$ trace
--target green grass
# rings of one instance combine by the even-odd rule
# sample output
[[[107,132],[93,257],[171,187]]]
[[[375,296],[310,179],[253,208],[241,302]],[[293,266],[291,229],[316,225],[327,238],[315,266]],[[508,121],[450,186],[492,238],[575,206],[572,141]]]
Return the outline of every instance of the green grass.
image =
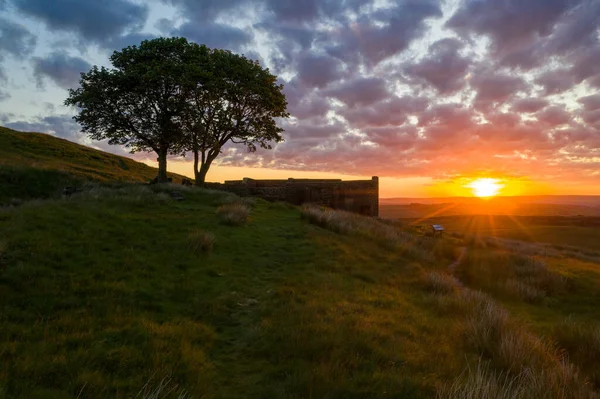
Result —
[[[83,398],[133,398],[149,380],[156,385],[166,377],[196,398],[304,398],[433,397],[440,382],[449,381],[470,362],[476,362],[477,355],[456,344],[461,328],[451,317],[433,310],[421,284],[423,269],[435,264],[419,263],[377,242],[361,237],[342,235],[305,222],[297,209],[255,201],[245,226],[222,225],[215,210],[226,201],[220,193],[186,189],[182,203],[140,187],[117,190],[101,189],[67,199],[36,202],[0,211],[0,241],[5,242],[0,264],[0,398],[74,398],[81,392]],[[190,247],[190,239],[200,230],[214,234],[214,247],[209,257]]]
[[[0,127],[0,205],[9,204],[37,198],[59,197],[66,185],[78,186],[87,181],[110,183],[121,182],[148,182],[158,175],[156,169],[139,162],[76,144],[66,140],[39,133],[24,133]],[[170,174],[177,181],[181,180],[181,176]]]
[[[494,237],[512,239],[535,243],[546,243],[559,246],[570,246],[590,250],[596,250],[600,249],[598,245],[600,241],[600,218],[596,217],[558,216],[517,216],[495,215],[486,215],[482,216],[433,216],[422,219],[399,219],[403,224],[418,226],[425,231],[429,230],[431,224],[442,224],[448,233],[485,237]]]

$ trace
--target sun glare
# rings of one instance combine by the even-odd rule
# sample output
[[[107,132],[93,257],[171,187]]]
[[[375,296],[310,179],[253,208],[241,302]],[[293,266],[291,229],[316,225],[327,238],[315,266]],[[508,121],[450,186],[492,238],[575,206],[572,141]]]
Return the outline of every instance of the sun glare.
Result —
[[[499,183],[499,180],[491,178],[479,178],[471,182],[466,186],[472,189],[473,194],[477,197],[491,197],[497,195],[500,190],[505,186]]]

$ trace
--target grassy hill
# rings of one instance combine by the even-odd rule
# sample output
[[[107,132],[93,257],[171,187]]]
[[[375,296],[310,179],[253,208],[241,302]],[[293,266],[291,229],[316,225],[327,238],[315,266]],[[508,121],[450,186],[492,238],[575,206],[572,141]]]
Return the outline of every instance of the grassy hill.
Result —
[[[593,398],[600,381],[595,364],[600,348],[596,340],[600,283],[597,260],[543,250],[531,244],[476,242],[450,237],[435,239],[373,219],[315,208],[300,209],[282,204],[243,200],[227,194],[191,188],[184,191],[185,200],[176,203],[166,194],[172,187],[131,186],[115,189],[96,187],[67,199],[38,201],[0,210],[0,398],[115,398],[150,397],[161,389],[165,397],[216,398],[280,398],[491,397],[554,397]],[[454,273],[447,267],[463,253]]]
[[[128,158],[110,154],[45,134],[19,132],[0,126],[0,205],[12,199],[46,198],[59,195],[66,185],[78,185],[85,181],[92,181],[109,183],[118,182],[148,182],[158,175],[156,169]],[[181,176],[170,175],[176,179],[181,179]]]
[[[181,185],[101,184],[127,180],[142,181],[155,175],[151,168],[43,135],[22,134],[4,129],[0,134],[1,172],[20,179],[0,179],[1,194],[6,198],[34,198],[41,193],[50,198],[0,208],[0,399],[27,398],[388,398],[598,398],[600,346],[600,255],[596,251],[468,234],[452,234],[433,238],[412,226],[309,206],[301,208]],[[68,199],[51,193],[70,180],[96,180]],[[24,177],[45,186],[33,196],[30,188],[21,193]],[[175,201],[170,194],[176,189],[184,195],[183,201]]]

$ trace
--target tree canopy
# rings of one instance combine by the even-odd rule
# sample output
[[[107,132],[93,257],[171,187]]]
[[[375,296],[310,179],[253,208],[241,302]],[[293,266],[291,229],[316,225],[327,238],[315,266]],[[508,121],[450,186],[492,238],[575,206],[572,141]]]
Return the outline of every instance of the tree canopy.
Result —
[[[65,104],[76,106],[80,111],[74,118],[90,138],[128,147],[132,152],[153,151],[157,153],[159,166],[158,181],[167,181],[167,155],[182,155],[190,151],[194,154],[194,168],[197,184],[203,184],[210,166],[227,142],[244,144],[251,152],[258,147],[271,148],[270,142],[280,142],[282,129],[277,124],[277,118],[288,118],[286,99],[276,77],[258,63],[226,50],[213,49],[189,42],[184,38],[158,38],[114,52],[110,59],[113,69],[93,67],[88,73],[82,73],[79,88],[70,90]]]
[[[268,149],[272,148],[270,142],[279,142],[283,140],[280,134],[283,130],[276,124],[276,118],[286,118],[290,115],[286,112],[287,102],[282,92],[283,86],[276,82],[277,78],[266,69],[262,68],[259,63],[225,50],[214,49],[209,51],[207,62],[199,63],[189,80],[192,84],[189,104],[192,109],[185,115],[190,117],[184,123],[187,136],[187,149],[194,153],[194,171],[197,184],[203,184],[210,165],[221,152],[222,147],[229,142],[245,145],[249,151],[255,151],[258,146]]]

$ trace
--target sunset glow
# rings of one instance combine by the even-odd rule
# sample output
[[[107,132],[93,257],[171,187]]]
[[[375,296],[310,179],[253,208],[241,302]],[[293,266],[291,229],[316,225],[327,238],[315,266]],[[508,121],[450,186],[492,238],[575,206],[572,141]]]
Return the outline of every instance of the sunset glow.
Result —
[[[481,178],[472,181],[467,187],[471,188],[473,193],[477,197],[491,197],[497,195],[504,185],[500,183],[498,179],[486,178]]]

